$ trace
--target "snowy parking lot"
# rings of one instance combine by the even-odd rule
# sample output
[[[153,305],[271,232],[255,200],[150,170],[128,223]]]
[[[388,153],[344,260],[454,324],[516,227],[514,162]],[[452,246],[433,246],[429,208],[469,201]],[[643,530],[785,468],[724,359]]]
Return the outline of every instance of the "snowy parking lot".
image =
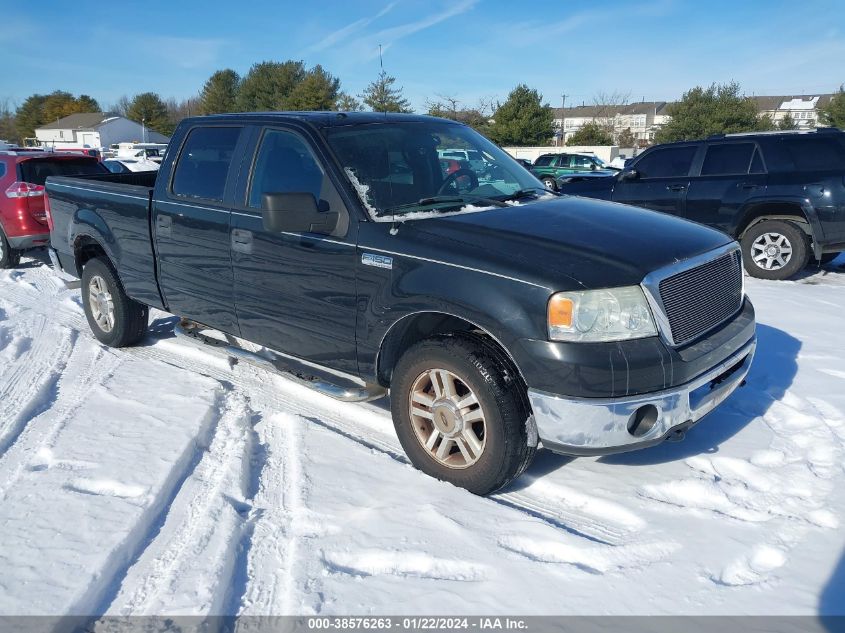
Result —
[[[149,336],[137,347],[118,351],[101,346],[90,334],[76,290],[67,290],[41,259],[24,259],[20,269],[0,274],[0,614],[489,614],[788,614],[845,613],[845,256],[822,270],[808,270],[797,282],[748,281],[748,292],[757,307],[759,347],[747,385],[688,434],[685,441],[612,457],[569,459],[541,451],[527,474],[504,492],[485,499],[424,476],[406,463],[384,401],[364,405],[336,403],[268,371],[173,338],[174,316],[154,312]]]

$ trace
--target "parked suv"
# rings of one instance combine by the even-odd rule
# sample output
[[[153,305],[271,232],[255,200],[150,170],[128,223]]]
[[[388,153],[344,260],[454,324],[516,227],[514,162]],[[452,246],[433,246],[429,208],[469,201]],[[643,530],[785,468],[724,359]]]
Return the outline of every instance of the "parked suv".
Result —
[[[95,157],[81,156],[77,154],[62,154],[20,148],[0,152],[0,221],[0,269],[15,267],[19,262],[23,250],[48,244],[49,230],[44,202],[45,181],[48,176],[102,173],[107,172]]]
[[[607,176],[613,173],[602,160],[595,156],[583,154],[574,154],[564,153],[556,154],[552,153],[540,155],[529,170],[542,181],[547,188],[554,191],[558,190],[558,178],[569,175],[590,172],[602,171],[607,170]]]
[[[672,143],[649,148],[615,177],[560,184],[563,193],[606,199],[665,212],[717,228],[740,241],[746,270],[753,276],[768,279],[788,279],[811,262],[827,263],[845,249],[845,132],[832,128],[821,128],[809,131],[750,133],[714,136],[702,141]]]

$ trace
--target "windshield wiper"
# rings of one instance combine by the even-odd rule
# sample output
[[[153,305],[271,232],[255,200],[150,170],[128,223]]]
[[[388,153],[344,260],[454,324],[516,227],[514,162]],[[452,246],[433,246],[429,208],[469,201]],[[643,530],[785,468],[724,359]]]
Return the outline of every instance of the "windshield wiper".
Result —
[[[498,199],[503,201],[510,200],[517,200],[528,197],[537,197],[538,193],[536,192],[549,193],[558,196],[562,195],[559,193],[543,187],[531,187],[527,188],[519,189],[508,195]]]
[[[434,196],[423,198],[414,203],[410,203],[387,208],[378,215],[381,216],[391,215],[397,211],[405,211],[415,209],[423,206],[436,205],[446,205],[445,208],[459,204],[473,203],[471,204],[479,203],[497,207],[507,207],[508,205],[500,199],[496,199],[470,195],[462,196]],[[437,209],[430,209],[433,211]]]

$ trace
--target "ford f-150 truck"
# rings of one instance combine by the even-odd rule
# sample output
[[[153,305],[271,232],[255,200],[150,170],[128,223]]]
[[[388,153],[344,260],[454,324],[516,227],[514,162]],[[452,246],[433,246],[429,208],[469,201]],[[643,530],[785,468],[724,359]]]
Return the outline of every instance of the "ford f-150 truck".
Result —
[[[570,455],[599,455],[650,446],[671,436],[679,437],[739,387],[750,367],[756,343],[754,311],[745,295],[739,246],[723,233],[678,218],[608,202],[557,196],[490,141],[463,124],[423,116],[364,113],[258,113],[191,118],[180,123],[159,173],[50,178],[47,183],[53,264],[81,280],[83,304],[93,334],[107,346],[132,345],[146,333],[149,305],[180,316],[177,333],[226,348],[228,353],[274,363],[300,363],[314,370],[288,372],[329,396],[363,401],[389,393],[395,429],[408,458],[422,471],[482,495],[502,487],[525,470],[538,446]],[[480,152],[488,166],[482,175],[466,167],[444,174],[436,150],[457,147]]]

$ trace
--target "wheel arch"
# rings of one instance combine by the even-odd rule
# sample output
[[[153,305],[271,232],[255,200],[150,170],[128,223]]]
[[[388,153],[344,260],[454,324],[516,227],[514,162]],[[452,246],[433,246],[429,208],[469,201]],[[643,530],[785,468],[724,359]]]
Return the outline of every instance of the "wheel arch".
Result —
[[[78,275],[81,279],[82,272],[84,267],[87,262],[96,257],[103,257],[109,262],[112,268],[116,270],[115,263],[106,249],[99,240],[88,234],[81,234],[76,236],[73,242],[73,249],[74,259]]]
[[[416,343],[432,336],[462,333],[472,334],[486,340],[490,347],[498,350],[501,360],[511,367],[523,385],[527,384],[521,370],[513,356],[504,344],[487,329],[464,317],[437,310],[414,312],[401,317],[390,326],[380,342],[375,361],[377,382],[383,386],[389,386],[395,366],[404,351]]]
[[[771,199],[751,202],[743,209],[743,212],[734,232],[735,239],[741,240],[750,228],[761,222],[769,220],[785,220],[795,224],[808,235],[811,241],[811,249],[818,257],[822,253],[818,238],[822,236],[820,224],[814,209],[801,200],[789,199]]]

